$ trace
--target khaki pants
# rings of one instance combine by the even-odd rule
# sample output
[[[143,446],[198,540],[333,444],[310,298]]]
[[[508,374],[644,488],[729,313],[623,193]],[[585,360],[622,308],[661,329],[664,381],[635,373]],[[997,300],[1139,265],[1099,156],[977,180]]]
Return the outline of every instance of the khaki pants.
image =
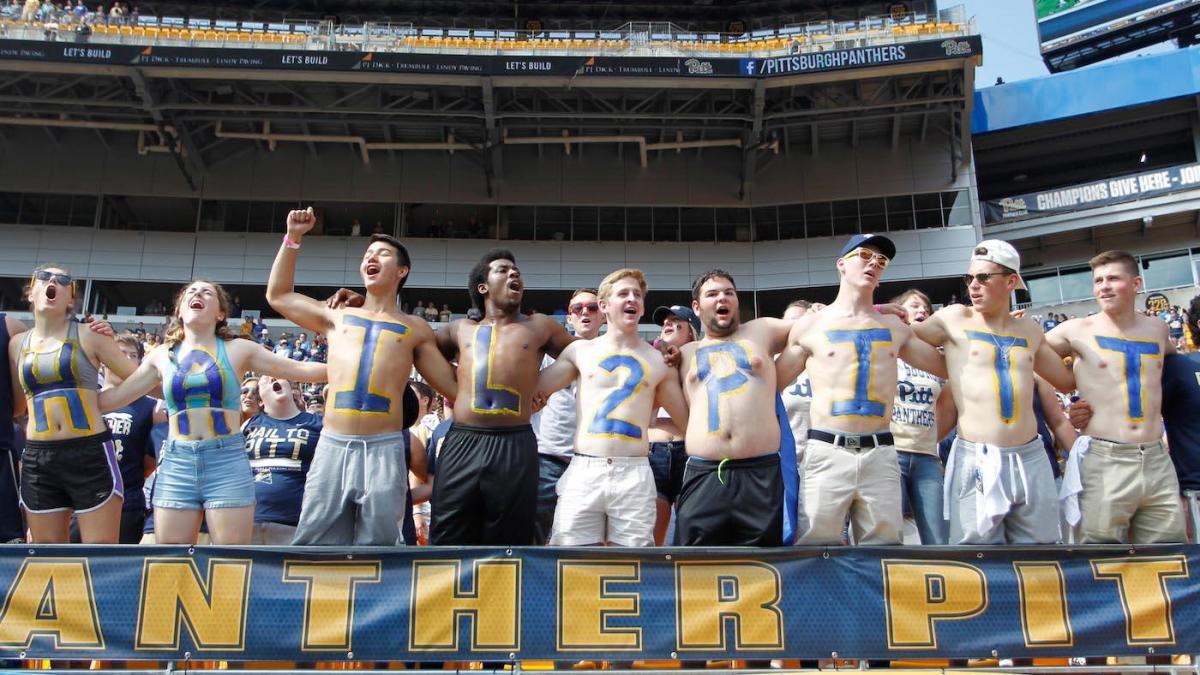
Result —
[[[1183,491],[1182,500],[1182,505],[1186,516],[1188,543],[1198,543],[1197,533],[1200,525],[1200,491],[1190,491]]]
[[[1140,544],[1185,542],[1186,538],[1184,515],[1178,496],[1180,492],[1174,467],[1162,443],[1122,444],[1100,439],[1092,439],[1087,454],[1082,461],[1080,469],[1083,490],[1079,497],[1081,520],[1075,529],[1075,542],[1080,543],[1127,543]]]
[[[901,543],[902,518],[900,472],[895,446],[854,449],[841,447],[815,439],[808,439],[804,451],[801,509],[809,526],[796,543],[806,545],[815,544],[838,545],[843,544],[843,528],[849,514],[853,542],[862,545],[897,545]]]

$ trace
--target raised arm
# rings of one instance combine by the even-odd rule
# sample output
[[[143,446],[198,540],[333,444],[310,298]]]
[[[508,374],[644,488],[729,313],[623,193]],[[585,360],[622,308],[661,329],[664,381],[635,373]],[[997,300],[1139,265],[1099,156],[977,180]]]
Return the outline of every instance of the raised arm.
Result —
[[[92,354],[110,371],[122,378],[126,378],[133,374],[139,364],[130,359],[120,350],[117,342],[113,337],[88,331],[80,331],[80,340],[85,352]]]
[[[566,387],[576,380],[579,375],[579,371],[575,362],[575,355],[576,349],[569,344],[553,363],[540,371],[535,391],[539,395],[548,395]]]
[[[948,374],[944,357],[937,349],[914,334],[910,334],[900,350],[900,356],[906,363],[943,379],[947,378]]]
[[[287,232],[272,266],[268,282],[266,297],[270,305],[287,319],[308,330],[319,333],[326,333],[333,325],[331,310],[324,303],[298,293],[294,289],[294,275],[299,246],[303,237],[315,224],[316,218],[311,207],[304,211],[292,210],[287,217]]]
[[[137,366],[132,373],[127,375],[119,385],[100,391],[98,395],[98,404],[102,413],[112,411],[128,405],[135,400],[148,393],[159,384],[161,377],[158,368],[158,359],[167,358],[167,346],[158,347],[144,358],[141,364]],[[120,358],[128,364],[133,365],[129,359],[119,352]]]
[[[656,403],[667,411],[677,428],[682,429],[687,429],[689,411],[688,405],[683,392],[678,373],[674,368],[669,373],[658,386],[655,393]]]
[[[924,321],[915,323],[911,327],[916,336],[925,342],[936,347],[944,345],[949,337],[945,317],[947,312],[956,311],[955,306],[942,308]]]
[[[271,352],[254,343],[244,340],[235,340],[228,344],[229,351],[233,354],[235,367],[239,373],[248,371],[294,381],[322,383],[327,382],[327,371],[326,364],[314,362],[300,362]]]
[[[806,315],[794,323],[789,332],[786,345],[777,358],[775,362],[777,374],[777,385],[779,392],[791,385],[805,369],[810,352],[799,342],[813,319]]]
[[[1061,358],[1045,340],[1041,340],[1034,358],[1034,371],[1056,389],[1065,393],[1073,392],[1076,387],[1075,379],[1071,370],[1066,367]]]
[[[411,321],[414,328],[412,337],[417,340],[414,347],[414,365],[418,371],[430,385],[442,395],[452,399],[457,396],[457,384],[455,371],[439,349],[435,334],[425,321],[415,319]]]

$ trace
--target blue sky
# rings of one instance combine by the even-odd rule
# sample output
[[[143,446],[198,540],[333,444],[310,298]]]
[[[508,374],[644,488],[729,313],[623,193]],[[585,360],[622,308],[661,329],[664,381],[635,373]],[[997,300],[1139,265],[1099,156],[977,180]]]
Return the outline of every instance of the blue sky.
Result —
[[[961,4],[966,6],[967,16],[976,18],[976,28],[983,38],[984,64],[976,71],[976,89],[993,86],[998,76],[1009,82],[1048,75],[1048,71],[1040,57],[1040,47],[1034,15],[1034,0],[939,0],[939,7],[943,9]],[[1115,58],[1126,59],[1176,49],[1174,43],[1166,42]]]
[[[967,16],[976,18],[977,28],[983,38],[984,63],[976,72],[977,87],[991,86],[999,76],[1006,81],[1013,81],[1046,75],[1048,71],[1041,59],[1035,19],[1033,0],[961,0],[941,0],[938,5],[943,8],[961,4],[966,5]]]

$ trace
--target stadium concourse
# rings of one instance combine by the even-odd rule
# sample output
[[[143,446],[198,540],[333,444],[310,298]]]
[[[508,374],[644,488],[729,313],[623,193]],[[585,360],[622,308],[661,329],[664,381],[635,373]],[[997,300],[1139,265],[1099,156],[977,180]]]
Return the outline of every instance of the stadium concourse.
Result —
[[[13,0],[0,6],[0,337],[7,350],[0,382],[0,456],[0,668],[7,670],[737,670],[857,668],[1194,673],[1200,648],[1200,551],[1193,546],[1200,485],[1200,298],[1200,143],[1194,1],[1098,0],[1035,4],[1050,76],[978,89],[984,31],[961,7],[936,0],[424,2],[405,0],[102,3]],[[1179,50],[1097,63],[1170,37]]]

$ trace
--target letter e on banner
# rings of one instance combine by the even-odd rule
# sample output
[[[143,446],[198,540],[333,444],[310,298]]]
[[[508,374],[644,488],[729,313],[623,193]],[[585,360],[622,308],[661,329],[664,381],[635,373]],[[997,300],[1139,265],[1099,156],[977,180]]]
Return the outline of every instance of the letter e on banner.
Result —
[[[982,570],[969,564],[957,562],[883,559],[882,564],[888,645],[889,649],[937,649],[936,622],[966,620],[979,615],[986,609],[988,602],[987,582]]]
[[[632,584],[640,582],[640,563],[636,561],[612,561],[558,560],[557,627],[557,649],[561,651],[580,650],[640,651],[643,645],[641,627],[610,626],[610,620],[635,618],[640,615],[640,593],[614,590],[612,586],[619,584]]]
[[[676,591],[677,649],[681,651],[728,650],[727,627],[731,623],[735,650],[780,651],[785,648],[782,614],[778,606],[781,596],[781,578],[777,569],[769,564],[753,561],[680,561],[675,564]]]

